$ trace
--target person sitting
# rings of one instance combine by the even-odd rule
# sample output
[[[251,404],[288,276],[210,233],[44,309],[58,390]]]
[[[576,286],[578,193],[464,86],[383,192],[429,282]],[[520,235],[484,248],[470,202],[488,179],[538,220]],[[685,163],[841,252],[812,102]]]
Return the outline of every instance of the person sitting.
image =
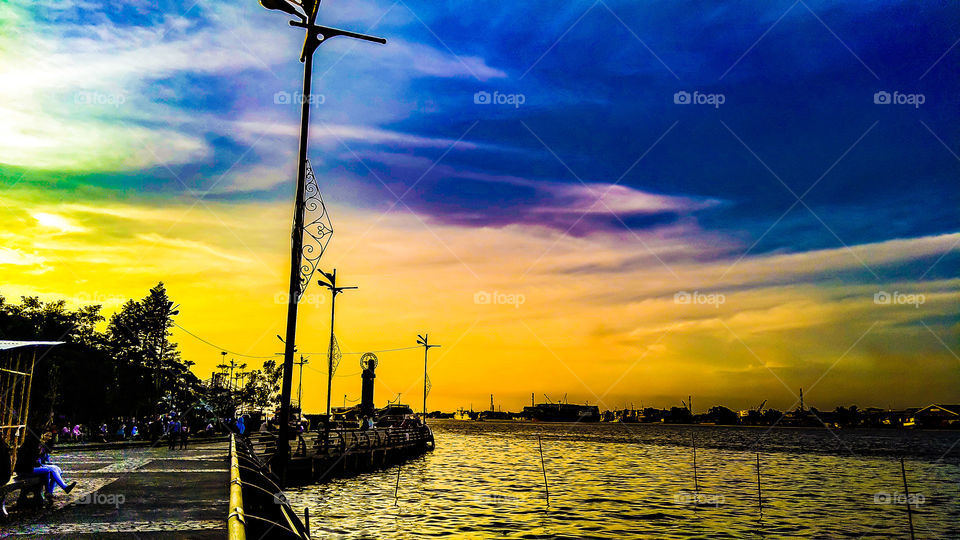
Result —
[[[15,472],[18,477],[29,476],[41,476],[44,482],[48,505],[51,501],[51,497],[57,485],[66,493],[70,493],[77,485],[76,481],[67,484],[62,477],[62,469],[49,461],[49,450],[36,435],[34,431],[28,429],[27,435],[18,452]]]

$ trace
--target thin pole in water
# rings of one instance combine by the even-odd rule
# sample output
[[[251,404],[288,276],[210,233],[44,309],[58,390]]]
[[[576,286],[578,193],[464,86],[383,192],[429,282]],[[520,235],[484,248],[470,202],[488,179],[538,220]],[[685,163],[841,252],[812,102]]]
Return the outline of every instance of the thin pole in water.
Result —
[[[538,435],[538,443],[540,454],[541,460],[541,464],[543,475],[545,487],[546,497],[546,503],[549,507],[549,490],[545,468],[542,447],[542,443],[540,435]]]
[[[762,512],[763,508],[761,486],[760,458],[759,451],[756,455],[757,477],[758,504],[760,513],[760,517],[762,518]]]
[[[310,526],[309,511],[309,507],[305,507],[304,510],[304,523],[308,539],[310,536]]]
[[[400,477],[402,463],[398,463],[398,469],[395,488],[395,506],[399,505],[398,504],[398,493]]]
[[[902,456],[900,459],[902,476],[904,487],[905,500],[906,504],[908,517],[909,521],[911,539],[915,539],[915,534],[912,519],[912,512],[910,506],[910,499],[908,486],[906,477],[905,468],[904,458]]]
[[[695,492],[699,492],[698,478],[697,471],[696,451],[696,447],[695,438],[691,437],[692,442],[693,454],[693,469],[695,484]]]

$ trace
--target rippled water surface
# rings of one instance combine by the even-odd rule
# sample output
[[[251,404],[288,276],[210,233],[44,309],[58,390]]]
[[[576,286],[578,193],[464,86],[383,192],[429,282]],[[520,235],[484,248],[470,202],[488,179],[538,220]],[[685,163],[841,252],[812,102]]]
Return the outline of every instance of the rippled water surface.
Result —
[[[899,457],[906,456],[907,483],[914,502],[913,521],[917,538],[960,538],[960,432],[843,431],[624,424],[558,424],[434,421],[437,450],[402,465],[396,502],[397,467],[289,492],[291,503],[301,513],[309,505],[314,537],[371,538],[450,537],[499,538],[658,538],[722,537],[910,538]],[[537,437],[541,437],[549,491],[549,507],[546,500]],[[763,512],[758,507],[756,459],[759,451]],[[692,442],[696,442],[697,474],[694,480]]]

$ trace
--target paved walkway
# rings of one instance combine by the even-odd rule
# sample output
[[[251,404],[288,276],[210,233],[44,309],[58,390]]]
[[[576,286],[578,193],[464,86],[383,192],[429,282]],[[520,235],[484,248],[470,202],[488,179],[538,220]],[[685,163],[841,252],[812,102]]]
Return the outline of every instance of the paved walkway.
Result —
[[[194,446],[185,451],[170,451],[165,448],[137,448],[55,453],[51,460],[63,469],[67,481],[77,480],[78,486],[68,495],[57,488],[52,509],[11,511],[11,522],[0,528],[0,537],[31,538],[160,538],[223,539],[226,534],[225,522],[228,504],[228,443],[221,442]]]

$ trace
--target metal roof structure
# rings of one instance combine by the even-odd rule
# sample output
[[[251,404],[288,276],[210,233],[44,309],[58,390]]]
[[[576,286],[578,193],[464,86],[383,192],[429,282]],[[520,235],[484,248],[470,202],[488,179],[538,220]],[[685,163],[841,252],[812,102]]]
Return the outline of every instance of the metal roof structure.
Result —
[[[24,347],[37,346],[53,346],[65,343],[61,341],[27,341],[5,340],[0,340],[0,351]]]

